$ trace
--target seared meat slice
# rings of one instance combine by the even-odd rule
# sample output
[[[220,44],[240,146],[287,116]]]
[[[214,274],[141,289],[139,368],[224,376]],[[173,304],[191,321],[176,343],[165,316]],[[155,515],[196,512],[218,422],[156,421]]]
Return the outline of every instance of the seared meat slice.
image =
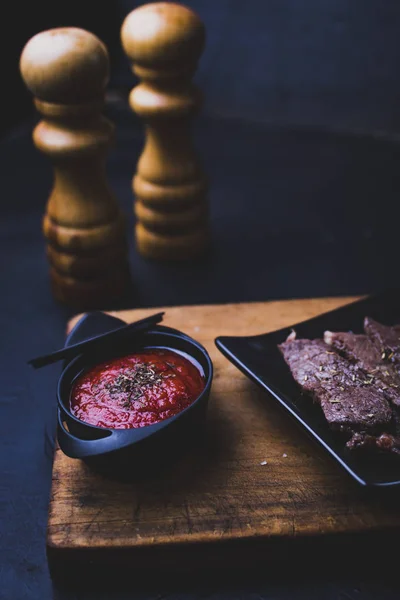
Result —
[[[356,364],[373,378],[377,386],[384,391],[384,395],[388,398],[393,405],[400,408],[400,376],[394,366],[386,360],[382,358],[382,353],[367,335],[339,332],[334,332],[326,331],[324,335],[324,341],[345,356],[351,363]]]
[[[381,361],[381,356],[372,342],[366,334],[354,334],[351,332],[334,332],[326,331],[324,334],[324,340],[327,344],[332,346],[352,362],[363,364],[362,368],[366,371],[370,373],[375,370],[376,364]]]
[[[391,408],[380,387],[376,385],[374,378],[365,373],[357,364],[352,364],[336,352],[322,340],[293,339],[291,335],[286,342],[282,343],[279,347],[297,383],[320,404],[326,418],[331,428],[352,434],[358,431],[372,433],[380,433],[390,428],[392,417]]]
[[[352,450],[377,450],[400,455],[400,438],[387,433],[382,433],[379,437],[364,433],[355,433],[351,439],[347,442],[346,446]]]
[[[367,316],[364,321],[364,330],[380,353],[381,359],[388,364],[392,364],[398,371],[400,368],[400,330],[399,326],[392,327],[383,325]]]

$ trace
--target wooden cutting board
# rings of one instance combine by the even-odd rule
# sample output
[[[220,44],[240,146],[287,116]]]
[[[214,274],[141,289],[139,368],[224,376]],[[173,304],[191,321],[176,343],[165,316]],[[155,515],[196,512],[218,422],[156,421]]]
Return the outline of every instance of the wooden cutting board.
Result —
[[[390,533],[398,536],[400,525],[399,501],[368,493],[351,480],[282,410],[275,401],[239,372],[215,347],[214,340],[217,335],[248,335],[265,333],[317,315],[349,302],[351,298],[329,298],[278,302],[179,307],[165,308],[164,324],[179,329],[199,340],[208,350],[216,368],[210,401],[207,434],[201,447],[189,453],[162,474],[131,483],[112,481],[92,472],[83,462],[67,458],[58,448],[55,452],[47,539],[49,563],[53,576],[85,564],[97,567],[102,564],[116,569],[127,564],[144,571],[157,561],[158,568],[193,567],[209,568],[220,565],[243,565],[263,560],[266,555],[289,557],[312,540],[318,550],[318,541],[324,539],[324,553],[329,542],[346,539],[346,548],[350,550],[358,534],[362,536],[362,546],[375,535]],[[157,312],[154,308],[111,313],[129,322]]]

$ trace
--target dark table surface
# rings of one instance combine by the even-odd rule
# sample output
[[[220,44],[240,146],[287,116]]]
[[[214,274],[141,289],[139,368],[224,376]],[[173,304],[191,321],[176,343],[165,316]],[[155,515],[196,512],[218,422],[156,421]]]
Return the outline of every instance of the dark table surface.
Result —
[[[400,149],[396,140],[301,130],[280,130],[247,121],[198,119],[195,138],[211,181],[210,197],[213,246],[209,256],[193,264],[165,265],[147,262],[136,254],[131,234],[130,260],[135,286],[134,294],[111,308],[232,302],[332,295],[364,294],[382,289],[393,283],[398,272],[398,209],[400,194]],[[1,344],[0,445],[0,497],[1,515],[0,598],[44,600],[53,596],[45,555],[45,537],[55,430],[55,386],[59,371],[58,364],[36,372],[27,367],[26,360],[62,346],[66,324],[73,312],[56,304],[50,294],[41,220],[51,183],[51,166],[32,146],[30,121],[9,134],[0,144],[1,186],[2,190],[0,228],[2,291],[0,299]],[[187,598],[345,599],[398,598],[398,587],[394,573],[363,572],[352,575],[339,573],[333,564],[323,577],[292,577],[290,564],[284,577],[270,580],[261,573],[256,578],[243,573],[240,583],[213,583],[205,573],[200,582],[178,583],[167,589],[156,575],[151,587],[113,595],[109,592],[55,591],[57,597],[66,600],[92,598]],[[108,167],[110,180],[133,229],[130,181],[142,144],[142,129],[128,111],[120,109],[117,102],[108,112],[117,123],[117,144],[110,156]]]

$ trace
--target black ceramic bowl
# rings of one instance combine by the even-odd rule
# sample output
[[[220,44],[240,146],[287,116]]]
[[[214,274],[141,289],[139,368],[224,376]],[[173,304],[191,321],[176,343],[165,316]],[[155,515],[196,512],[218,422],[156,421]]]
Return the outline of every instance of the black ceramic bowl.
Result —
[[[116,345],[99,351],[81,355],[65,365],[58,384],[58,440],[61,450],[71,458],[83,459],[94,467],[115,473],[121,468],[123,473],[139,471],[153,464],[161,465],[164,461],[173,458],[177,452],[184,452],[191,440],[195,440],[202,431],[205,420],[213,373],[212,362],[205,348],[196,341],[180,331],[162,326],[154,326],[151,330],[140,334],[134,334]],[[146,348],[164,348],[184,352],[198,362],[204,371],[205,387],[200,396],[189,406],[179,413],[161,422],[141,428],[125,429],[113,429],[94,426],[80,420],[73,415],[70,409],[70,395],[74,380],[85,371],[105,360],[145,349]],[[123,321],[102,313],[90,313],[81,319],[67,339],[66,346],[125,325]]]

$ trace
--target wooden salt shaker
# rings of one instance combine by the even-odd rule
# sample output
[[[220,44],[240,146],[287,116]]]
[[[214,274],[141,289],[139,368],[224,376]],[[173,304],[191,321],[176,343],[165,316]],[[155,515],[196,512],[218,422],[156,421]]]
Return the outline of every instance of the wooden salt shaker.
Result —
[[[194,12],[179,4],[160,2],[142,6],[134,10],[126,17],[121,30],[121,37],[124,50],[133,63],[133,71],[141,81],[130,93],[130,106],[146,123],[146,141],[133,181],[133,190],[135,195],[136,241],[139,252],[147,258],[171,260],[191,259],[204,251],[209,243],[208,212],[206,198],[206,180],[193,147],[189,129],[191,119],[202,103],[200,92],[191,81],[204,46],[205,38],[204,25]]]
[[[106,47],[96,36],[82,29],[68,27],[44,31],[30,39],[23,50],[20,61],[20,71],[25,83],[34,96],[35,106],[44,118],[34,129],[33,136],[35,146],[52,160],[54,168],[54,182],[43,223],[43,229],[46,239],[53,295],[62,302],[80,309],[100,308],[122,295],[129,281],[125,223],[116,200],[107,184],[104,165],[107,151],[112,141],[114,128],[110,121],[101,115],[105,89],[109,76],[109,59]]]

